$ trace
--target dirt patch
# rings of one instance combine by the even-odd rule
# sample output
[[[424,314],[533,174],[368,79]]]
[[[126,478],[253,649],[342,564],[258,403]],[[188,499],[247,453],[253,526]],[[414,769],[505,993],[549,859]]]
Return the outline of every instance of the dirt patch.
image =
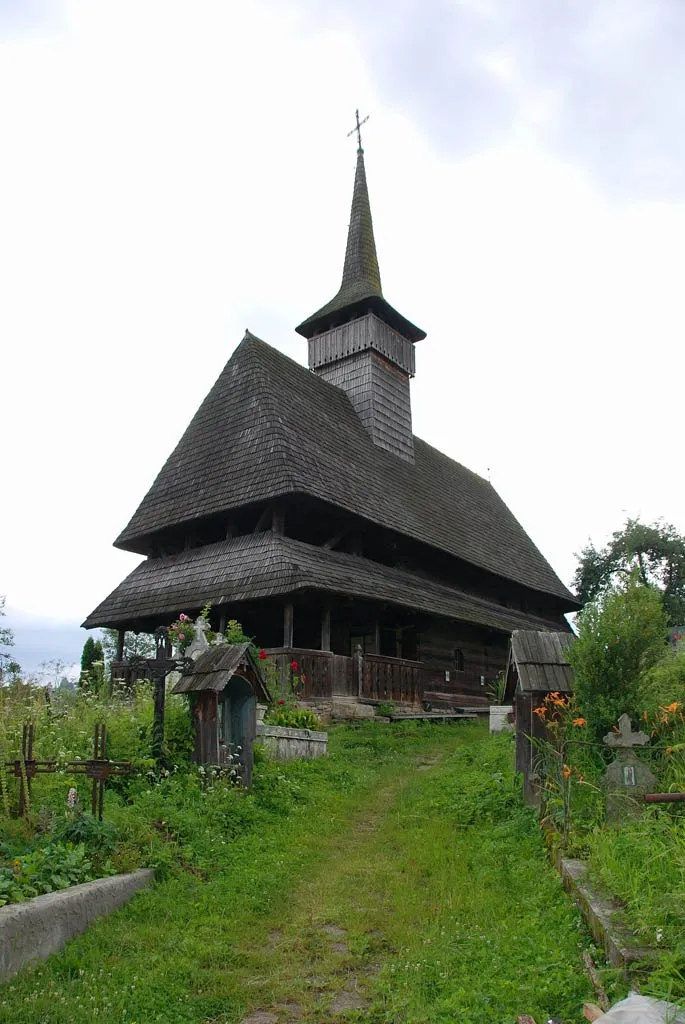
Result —
[[[336,1014],[365,1008],[369,1004],[357,992],[351,991],[344,991],[337,994],[334,998],[329,1008],[331,1013]]]
[[[284,1019],[288,1021],[296,1021],[301,1019],[302,1015],[302,1009],[299,1003],[293,1002],[286,1002],[288,1003],[277,1004],[272,1008],[277,1011],[278,1011],[280,1015],[284,1015]]]
[[[279,1017],[275,1014],[269,1011],[257,1010],[244,1019],[240,1024],[279,1024]]]
[[[334,924],[331,924],[324,926],[323,931],[325,934],[331,937],[340,938],[346,935],[346,929],[340,927]]]

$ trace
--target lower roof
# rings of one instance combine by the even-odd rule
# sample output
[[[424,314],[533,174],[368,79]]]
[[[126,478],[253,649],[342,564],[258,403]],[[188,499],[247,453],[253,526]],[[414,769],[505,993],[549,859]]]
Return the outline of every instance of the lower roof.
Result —
[[[83,622],[85,628],[100,626],[125,626],[144,619],[157,618],[160,624],[181,611],[203,606],[209,600],[215,607],[312,591],[383,602],[443,617],[481,625],[508,633],[519,628],[550,628],[561,625],[469,595],[449,585],[434,582],[406,570],[389,567],[358,556],[332,551],[268,532],[229,539],[162,558],[144,560]]]

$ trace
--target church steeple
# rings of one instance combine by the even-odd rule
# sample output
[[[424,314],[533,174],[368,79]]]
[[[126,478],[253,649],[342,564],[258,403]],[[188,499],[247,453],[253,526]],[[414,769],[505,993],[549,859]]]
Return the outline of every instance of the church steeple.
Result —
[[[336,325],[368,312],[373,312],[382,320],[413,343],[424,338],[426,333],[399,314],[383,297],[364,162],[364,150],[359,145],[345,258],[341,286],[335,297],[297,327],[296,331],[308,339]]]
[[[309,367],[325,380],[345,390],[365,428],[376,445],[409,462],[414,459],[410,398],[410,379],[414,374],[414,343],[425,337],[425,333],[398,313],[383,297],[364,163],[364,154],[359,137],[353,197],[341,287],[334,298],[295,329],[309,341]],[[360,125],[357,111],[357,134]]]

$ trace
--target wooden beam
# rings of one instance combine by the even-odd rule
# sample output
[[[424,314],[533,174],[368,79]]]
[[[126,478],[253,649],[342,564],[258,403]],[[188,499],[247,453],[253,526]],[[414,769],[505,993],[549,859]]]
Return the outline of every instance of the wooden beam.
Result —
[[[120,663],[123,659],[124,652],[125,634],[125,629],[118,629],[117,642],[116,660]]]
[[[346,535],[349,529],[345,528],[335,534],[322,545],[323,548],[330,550],[336,547]]]
[[[270,505],[266,505],[261,514],[253,530],[253,534],[263,531],[264,528],[272,513],[272,509]]]
[[[225,610],[221,610],[219,618],[219,631],[222,635],[225,632],[227,620],[227,614]]]
[[[331,651],[331,605],[325,605],[322,611],[321,628],[321,651]]]
[[[286,648],[292,648],[293,644],[294,628],[294,609],[292,601],[287,601],[284,606],[284,623],[283,646]]]
[[[225,527],[225,539],[231,539],[234,534],[234,523],[232,519],[227,519]]]
[[[380,620],[376,619],[375,623],[374,632],[374,650],[377,656],[381,654],[381,633]]]
[[[284,536],[285,532],[285,508],[283,504],[280,504],[274,507],[272,515],[272,531],[275,535]]]
[[[595,965],[590,955],[586,949],[582,956],[585,967],[593,985],[597,998],[602,1010],[607,1011],[610,1007],[610,1002],[602,983]]]
[[[584,1003],[583,1014],[586,1020],[592,1022],[600,1019],[605,1016],[604,1012],[598,1005],[591,1003]]]

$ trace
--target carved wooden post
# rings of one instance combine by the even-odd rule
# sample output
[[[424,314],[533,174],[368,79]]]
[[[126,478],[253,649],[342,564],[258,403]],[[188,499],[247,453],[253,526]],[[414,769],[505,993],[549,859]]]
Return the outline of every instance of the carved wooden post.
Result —
[[[226,611],[221,611],[219,619],[219,627],[218,631],[223,635],[225,633],[227,621],[227,615]]]
[[[355,656],[357,672],[357,680],[358,696],[360,699],[363,695],[363,678],[364,672],[363,653],[361,645],[358,645],[356,649]]]
[[[284,631],[283,646],[286,648],[292,648],[293,644],[294,628],[294,610],[293,603],[289,601],[284,604]]]
[[[120,662],[123,660],[124,652],[125,634],[125,630],[119,628],[118,632],[117,643],[116,657],[116,661]]]
[[[322,611],[321,630],[321,651],[331,651],[331,605],[325,605]]]
[[[165,685],[167,668],[167,647],[169,640],[167,630],[163,627],[159,627],[155,633],[156,651],[156,663],[153,669],[154,680],[153,685],[153,718],[152,741],[152,754],[156,761],[161,760],[164,741]]]

